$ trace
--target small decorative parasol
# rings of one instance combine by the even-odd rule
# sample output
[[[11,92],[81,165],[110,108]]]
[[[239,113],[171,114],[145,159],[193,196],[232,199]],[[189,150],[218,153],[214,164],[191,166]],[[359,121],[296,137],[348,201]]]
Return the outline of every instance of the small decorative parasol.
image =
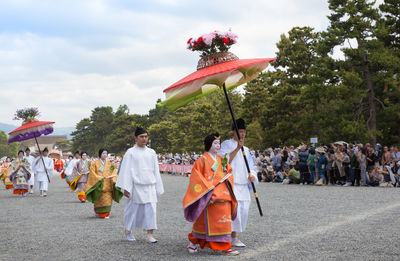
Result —
[[[53,124],[56,122],[44,121],[39,121],[35,118],[39,116],[38,108],[25,108],[17,111],[15,115],[14,120],[23,120],[23,124],[19,127],[9,133],[8,143],[18,142],[34,138],[39,151],[40,155],[42,154],[40,147],[36,138],[42,135],[47,135],[53,132]],[[49,183],[50,181],[49,176],[46,169],[45,169],[47,176]],[[43,166],[44,164],[45,166],[43,158],[42,159]]]
[[[187,43],[187,49],[201,52],[201,58],[198,63],[196,71],[180,80],[164,90],[166,99],[158,104],[158,106],[165,106],[171,110],[175,110],[194,100],[204,96],[218,89],[223,89],[233,122],[238,137],[240,137],[234,114],[227,91],[254,79],[267,67],[270,62],[276,60],[273,58],[241,59],[232,53],[228,52],[231,45],[236,43],[237,39],[237,35],[229,31],[225,32],[214,31],[208,34],[204,34],[196,39],[190,38]],[[263,216],[257,193],[253,181],[251,183],[260,215]],[[250,175],[250,170],[247,159],[244,152],[243,146],[241,149],[247,169],[248,175]]]

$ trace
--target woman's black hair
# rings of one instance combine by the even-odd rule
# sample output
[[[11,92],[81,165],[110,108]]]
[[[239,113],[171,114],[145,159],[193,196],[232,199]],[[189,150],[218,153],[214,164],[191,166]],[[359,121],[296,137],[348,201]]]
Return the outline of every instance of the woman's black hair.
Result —
[[[99,157],[100,158],[101,158],[101,154],[105,151],[109,152],[108,151],[108,150],[104,148],[101,148],[99,151],[99,155],[98,153]]]

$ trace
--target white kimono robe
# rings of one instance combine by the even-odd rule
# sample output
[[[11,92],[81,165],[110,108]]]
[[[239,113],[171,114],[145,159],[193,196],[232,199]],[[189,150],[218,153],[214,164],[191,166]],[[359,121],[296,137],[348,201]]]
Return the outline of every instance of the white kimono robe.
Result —
[[[47,157],[43,157],[43,162],[42,160],[40,156],[35,158],[34,162],[34,166],[33,170],[35,174],[35,178],[36,190],[42,190],[47,191],[48,189],[48,180],[47,176],[48,173],[49,177],[51,177],[53,173],[54,165],[53,160],[50,158],[46,156]],[[44,162],[47,170],[47,174],[44,168],[43,163]]]
[[[135,145],[133,148],[128,149],[123,158],[120,169],[117,181],[116,186],[121,188],[122,191],[126,190],[130,193],[130,197],[127,201],[124,214],[124,224],[127,231],[132,231],[137,228],[141,228],[147,230],[157,229],[156,214],[156,210],[157,196],[158,196],[164,193],[163,183],[160,175],[157,156],[154,150],[147,147],[142,148]]]
[[[243,232],[246,227],[251,199],[250,192],[251,188],[251,184],[248,178],[248,173],[243,156],[241,150],[235,155],[230,164],[231,165],[234,178],[234,193],[238,203],[237,212],[237,217],[232,223],[232,231],[237,232]],[[237,142],[233,139],[224,141],[221,145],[221,148],[217,155],[224,157],[226,153],[229,162],[229,154],[237,148]],[[259,183],[258,182],[257,173],[256,167],[254,163],[253,158],[250,153],[248,148],[244,146],[245,153],[249,166],[251,175],[255,177],[255,184]]]
[[[29,187],[34,185],[35,174],[34,176],[34,162],[35,158],[31,155],[27,156],[24,156],[25,159],[29,162],[31,171],[31,176],[28,182]]]
[[[64,175],[71,176],[74,168],[76,164],[80,159],[73,158],[68,164],[67,168],[66,168],[64,173],[66,174]]]

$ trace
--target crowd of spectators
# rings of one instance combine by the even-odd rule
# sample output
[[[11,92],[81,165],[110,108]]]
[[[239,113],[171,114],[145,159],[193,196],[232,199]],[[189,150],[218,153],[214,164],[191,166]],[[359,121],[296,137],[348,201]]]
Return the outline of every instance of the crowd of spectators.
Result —
[[[349,144],[345,142],[338,142],[327,145],[317,147],[301,144],[295,148],[294,146],[256,151],[251,151],[256,167],[259,180],[263,182],[277,182],[285,184],[319,185],[322,186],[330,185],[343,186],[377,186],[400,187],[400,154],[398,146],[389,147],[378,144],[374,147],[369,144]],[[160,164],[191,165],[201,156],[193,151],[192,153],[175,153],[161,154],[158,156]],[[181,173],[186,175],[189,173]]]
[[[285,184],[299,184],[349,186],[386,186],[391,187],[400,186],[400,154],[398,146],[382,147],[379,143],[373,148],[369,143],[365,144],[348,144],[344,142],[340,142],[335,144],[330,144],[326,146],[315,147],[302,144],[296,148],[293,146],[281,148],[270,149],[262,151],[255,151],[254,155],[258,173],[258,177],[260,181],[271,182],[279,182]]]
[[[200,156],[200,155],[194,152],[192,153],[181,153],[183,154],[178,153],[172,154],[174,153],[163,154],[165,155],[160,154],[158,155],[159,163],[164,164],[171,164],[188,165],[192,165]]]

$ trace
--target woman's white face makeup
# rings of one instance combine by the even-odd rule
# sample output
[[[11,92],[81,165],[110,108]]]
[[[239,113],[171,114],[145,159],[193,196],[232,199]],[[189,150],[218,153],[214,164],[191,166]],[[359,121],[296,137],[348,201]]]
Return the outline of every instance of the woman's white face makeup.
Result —
[[[85,153],[82,154],[82,159],[85,160],[87,159],[87,154]]]
[[[213,154],[217,154],[217,153],[220,149],[220,140],[214,140],[209,151],[209,152]]]
[[[106,160],[107,156],[108,156],[108,152],[107,151],[103,151],[101,155],[101,158],[103,161]]]

